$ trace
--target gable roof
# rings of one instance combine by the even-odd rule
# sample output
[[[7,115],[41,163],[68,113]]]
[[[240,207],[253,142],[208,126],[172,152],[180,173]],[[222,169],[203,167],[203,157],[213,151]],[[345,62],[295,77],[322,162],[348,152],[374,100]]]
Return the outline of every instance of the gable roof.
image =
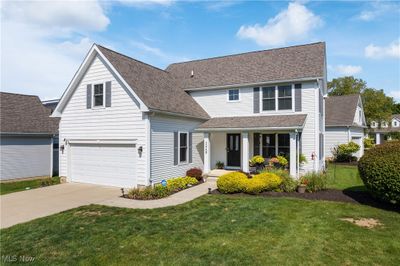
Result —
[[[392,116],[392,120],[395,119],[399,121],[400,121],[400,114],[393,114]]]
[[[279,115],[257,116],[231,117],[220,117],[212,118],[199,126],[197,130],[201,131],[204,130],[232,129],[250,129],[261,129],[274,128],[272,129],[281,128],[302,128],[304,124],[307,114],[299,114],[297,115]]]
[[[208,115],[203,109],[192,97],[182,90],[176,85],[175,80],[171,77],[169,73],[165,71],[144,63],[101,46],[97,44],[97,46],[102,53],[139,97],[150,110],[159,111],[163,111],[196,117],[206,119],[210,118]]]
[[[325,77],[325,42],[318,42],[318,43],[266,50],[212,58],[172,64],[167,67],[166,71],[173,75],[181,89],[190,89],[233,85],[259,83],[271,81],[286,81],[299,79],[316,78],[321,78]],[[191,77],[192,70],[194,75]]]
[[[354,120],[355,114],[360,97],[360,94],[351,94],[353,95],[335,96],[330,96],[326,99],[325,104],[325,122],[326,126],[354,126]]]
[[[49,117],[52,111],[45,107],[37,96],[17,94],[12,93],[0,92],[0,127],[1,133],[33,133],[56,134],[58,133],[59,118],[53,118]]]

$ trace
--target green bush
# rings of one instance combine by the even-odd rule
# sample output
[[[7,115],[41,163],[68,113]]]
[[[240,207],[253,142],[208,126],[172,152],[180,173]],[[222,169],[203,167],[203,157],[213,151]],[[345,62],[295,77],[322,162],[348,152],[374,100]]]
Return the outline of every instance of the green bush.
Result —
[[[181,190],[187,188],[188,185],[194,185],[198,184],[199,181],[196,178],[187,176],[188,177],[180,177],[169,179],[167,181],[167,187],[173,190]]]
[[[303,184],[306,184],[307,186],[307,191],[312,192],[323,190],[326,188],[327,179],[325,174],[321,172],[307,172],[302,178]]]
[[[334,148],[332,152],[334,157],[334,160],[338,162],[350,162],[356,158],[352,155],[355,153],[360,150],[360,145],[352,141],[346,144],[341,144]]]
[[[263,183],[264,181],[265,186],[264,190],[273,190],[277,189],[282,182],[282,178],[277,175],[272,173],[266,172],[268,173],[263,173],[256,175],[251,179],[249,179],[249,182],[251,182],[255,180],[262,180]]]
[[[369,138],[364,138],[363,144],[364,142],[364,148],[372,148],[374,145],[374,140]]]
[[[266,171],[267,172],[272,173],[280,177],[282,181],[280,185],[279,186],[279,190],[281,191],[288,192],[292,192],[296,190],[298,183],[295,179],[292,178],[287,170],[283,169],[272,168]]]
[[[155,199],[163,198],[168,196],[173,192],[167,187],[165,187],[159,184],[158,184],[153,187],[150,186],[143,189],[144,188],[136,188],[129,190],[127,196],[132,199],[148,200]]]
[[[382,200],[398,204],[400,203],[400,141],[395,141],[376,146],[366,152],[359,162],[358,167],[360,175],[367,189],[376,197]]]
[[[221,176],[218,178],[217,183],[218,190],[223,193],[235,193],[244,191],[245,186],[248,179],[246,175],[242,173],[238,172],[233,172]]]

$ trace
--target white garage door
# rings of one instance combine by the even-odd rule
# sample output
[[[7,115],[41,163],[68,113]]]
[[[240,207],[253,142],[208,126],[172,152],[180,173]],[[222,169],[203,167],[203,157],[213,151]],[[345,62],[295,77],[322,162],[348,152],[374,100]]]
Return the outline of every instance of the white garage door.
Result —
[[[78,182],[121,187],[127,188],[136,186],[136,149],[134,145],[83,144],[71,144],[70,166],[71,180],[74,182]]]

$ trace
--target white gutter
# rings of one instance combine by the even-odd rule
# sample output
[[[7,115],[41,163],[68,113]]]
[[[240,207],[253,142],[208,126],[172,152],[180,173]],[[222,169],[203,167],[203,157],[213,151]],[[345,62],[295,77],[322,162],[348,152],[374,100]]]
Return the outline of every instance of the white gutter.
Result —
[[[130,145],[134,145],[137,143],[137,139],[69,139],[66,141],[70,144],[117,144]]]
[[[255,86],[256,87],[266,85],[281,83],[289,83],[296,82],[311,81],[321,79],[324,77],[307,77],[305,78],[294,79],[282,80],[277,80],[267,81],[252,83],[244,83],[234,84],[224,85],[212,86],[204,87],[192,88],[184,89],[184,91],[194,91],[203,90],[220,89],[224,89],[234,87],[251,87]]]
[[[244,131],[244,130],[248,131],[259,130],[273,131],[286,130],[300,130],[303,128],[301,127],[254,127],[250,128],[199,128],[194,130],[200,132],[220,131]]]

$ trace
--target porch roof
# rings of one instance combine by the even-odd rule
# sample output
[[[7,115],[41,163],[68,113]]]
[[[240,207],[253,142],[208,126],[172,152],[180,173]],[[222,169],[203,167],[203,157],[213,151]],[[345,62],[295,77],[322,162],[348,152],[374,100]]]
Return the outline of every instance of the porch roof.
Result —
[[[241,130],[245,129],[252,130],[283,130],[298,129],[302,129],[307,116],[306,114],[298,114],[296,115],[276,115],[254,116],[226,117],[220,117],[212,118],[207,121],[199,126],[196,130],[201,131],[236,130],[236,129]]]

